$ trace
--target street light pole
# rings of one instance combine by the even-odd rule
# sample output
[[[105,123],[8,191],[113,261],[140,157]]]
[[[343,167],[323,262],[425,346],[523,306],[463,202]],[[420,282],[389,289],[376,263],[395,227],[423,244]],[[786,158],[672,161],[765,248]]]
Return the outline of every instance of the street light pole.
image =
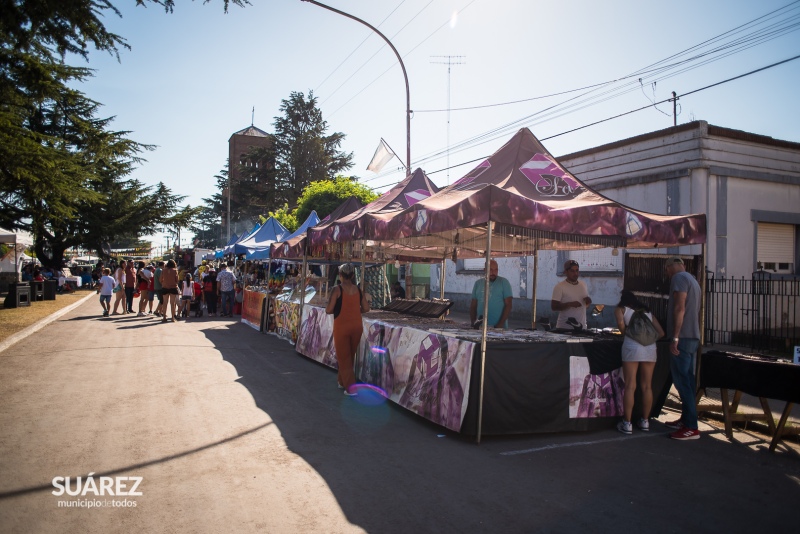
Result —
[[[403,72],[406,90],[406,100],[407,102],[406,109],[407,148],[406,153],[406,166],[407,176],[411,174],[411,159],[410,122],[412,112],[410,106],[410,92],[408,78],[405,66],[400,55],[394,46],[385,35],[384,35],[375,27],[363,20],[347,13],[321,3],[315,0],[302,0],[300,1],[311,3],[318,6],[356,21],[368,27],[382,38],[390,47],[396,56]]]
[[[229,163],[228,175],[227,200],[227,234],[226,245],[230,240],[230,212],[231,206],[230,208],[231,194],[231,176],[230,161]]]

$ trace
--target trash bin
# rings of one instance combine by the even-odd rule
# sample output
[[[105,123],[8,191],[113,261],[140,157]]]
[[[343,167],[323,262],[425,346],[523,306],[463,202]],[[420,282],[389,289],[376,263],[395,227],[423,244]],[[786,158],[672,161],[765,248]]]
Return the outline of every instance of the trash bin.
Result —
[[[43,282],[44,286],[43,293],[44,300],[56,300],[56,296],[58,288],[58,284],[57,280],[47,280]]]
[[[30,281],[31,295],[31,301],[40,301],[44,300],[44,281]]]
[[[28,282],[18,282],[16,283],[9,284],[9,290],[4,303],[5,308],[14,308],[31,305],[31,289]]]

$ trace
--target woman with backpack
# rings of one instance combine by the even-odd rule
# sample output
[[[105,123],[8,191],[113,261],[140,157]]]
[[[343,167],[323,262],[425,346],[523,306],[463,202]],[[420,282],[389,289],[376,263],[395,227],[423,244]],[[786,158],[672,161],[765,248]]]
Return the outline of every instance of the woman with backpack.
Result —
[[[636,424],[641,431],[649,431],[649,419],[653,401],[652,379],[657,357],[656,340],[664,336],[664,330],[645,304],[641,303],[631,291],[623,289],[620,301],[615,310],[615,316],[619,330],[624,334],[622,349],[622,362],[625,385],[623,402],[624,418],[617,424],[617,429],[624,434],[632,434],[632,425],[631,421],[636,387],[637,373],[639,376],[642,400],[642,417]]]
[[[334,314],[333,329],[333,338],[338,366],[338,384],[346,396],[357,396],[357,392],[352,388],[356,381],[354,370],[354,359],[363,331],[362,314],[370,310],[368,295],[362,291],[354,282],[355,272],[354,266],[350,263],[346,263],[339,268],[338,275],[342,285],[335,286],[331,293],[330,300],[326,308],[326,314]]]

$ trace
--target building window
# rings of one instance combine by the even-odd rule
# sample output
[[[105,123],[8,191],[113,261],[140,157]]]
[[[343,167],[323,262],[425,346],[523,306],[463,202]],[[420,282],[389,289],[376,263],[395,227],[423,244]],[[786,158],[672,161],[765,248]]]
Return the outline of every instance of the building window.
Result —
[[[622,250],[609,248],[559,252],[558,271],[561,272],[561,268],[564,262],[569,259],[577,261],[579,265],[582,275],[616,276],[622,273],[624,264],[624,254]]]
[[[478,271],[485,272],[485,258],[469,258],[463,260],[462,268],[459,270],[468,271]]]
[[[757,268],[780,274],[794,274],[795,248],[795,225],[757,222]]]

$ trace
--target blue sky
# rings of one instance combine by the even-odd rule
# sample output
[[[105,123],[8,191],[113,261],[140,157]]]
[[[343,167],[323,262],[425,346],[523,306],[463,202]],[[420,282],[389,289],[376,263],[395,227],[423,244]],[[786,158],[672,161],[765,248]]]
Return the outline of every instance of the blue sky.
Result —
[[[475,163],[440,171],[448,166],[447,147],[451,166],[492,154],[522,125],[542,139],[671,97],[672,90],[682,94],[800,54],[800,32],[791,28],[783,35],[722,58],[720,52],[684,63],[685,73],[676,67],[659,73],[636,74],[642,69],[788,5],[771,20],[729,35],[716,43],[725,44],[776,23],[800,23],[800,2],[762,0],[588,1],[543,2],[531,0],[332,0],[326,3],[379,27],[403,57],[410,83],[412,168],[422,167],[440,187],[468,172]],[[293,91],[314,91],[330,130],[346,133],[343,149],[355,155],[351,173],[381,193],[404,176],[396,159],[377,175],[365,169],[382,136],[405,161],[405,85],[395,56],[377,35],[355,21],[300,0],[251,0],[253,5],[223,13],[221,0],[209,2],[179,0],[172,15],[157,6],[136,7],[134,0],[116,0],[123,17],[106,16],[107,28],[127,39],[133,50],[121,52],[120,59],[92,52],[88,66],[97,71],[80,89],[104,106],[100,115],[117,117],[111,127],[128,131],[134,140],[159,146],[132,176],[150,185],[162,181],[194,206],[214,192],[214,175],[225,167],[229,135],[251,124],[251,109],[255,107],[254,125],[270,133],[281,102]],[[678,124],[701,119],[716,125],[800,142],[799,59],[680,99]],[[672,126],[672,106],[665,104],[545,141],[545,146],[557,156]],[[462,56],[450,70],[450,125],[445,110],[448,106],[448,67],[437,56]],[[531,99],[622,79],[615,83],[555,97]],[[485,137],[486,141],[456,149],[462,142],[515,123]],[[567,109],[563,102],[580,94],[579,104]],[[521,100],[518,104],[479,107]],[[560,113],[542,113],[553,105]],[[710,44],[695,51],[708,52]],[[158,234],[156,245],[166,241]]]

